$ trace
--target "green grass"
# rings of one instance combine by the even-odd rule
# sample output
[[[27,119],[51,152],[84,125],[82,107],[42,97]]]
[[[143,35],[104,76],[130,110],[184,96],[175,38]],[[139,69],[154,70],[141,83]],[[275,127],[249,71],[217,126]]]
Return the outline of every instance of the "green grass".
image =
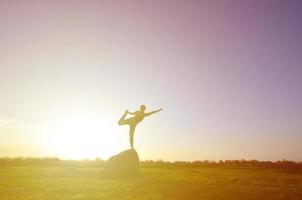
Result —
[[[47,167],[41,166],[28,166],[24,167],[0,167],[0,200],[87,200],[91,199],[112,200],[159,199],[171,200],[174,199],[242,199],[302,199],[302,171],[273,169],[221,168],[217,167],[199,168],[161,168],[153,167],[141,169],[141,174],[139,177],[130,179],[106,179],[102,178],[102,169],[94,167],[73,167],[51,166]]]

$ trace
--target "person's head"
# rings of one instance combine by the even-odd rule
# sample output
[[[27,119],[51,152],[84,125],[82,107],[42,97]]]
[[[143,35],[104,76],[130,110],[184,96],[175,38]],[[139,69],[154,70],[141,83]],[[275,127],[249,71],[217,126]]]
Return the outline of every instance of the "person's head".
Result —
[[[146,107],[145,105],[141,105],[140,107],[140,111],[143,112],[145,111]]]

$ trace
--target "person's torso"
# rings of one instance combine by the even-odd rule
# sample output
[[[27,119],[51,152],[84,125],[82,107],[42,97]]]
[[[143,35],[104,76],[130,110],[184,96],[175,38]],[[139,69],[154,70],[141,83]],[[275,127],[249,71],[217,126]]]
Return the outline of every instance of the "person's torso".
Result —
[[[137,123],[141,122],[144,118],[144,113],[140,111],[136,111],[135,114],[135,118],[134,116],[136,123]]]

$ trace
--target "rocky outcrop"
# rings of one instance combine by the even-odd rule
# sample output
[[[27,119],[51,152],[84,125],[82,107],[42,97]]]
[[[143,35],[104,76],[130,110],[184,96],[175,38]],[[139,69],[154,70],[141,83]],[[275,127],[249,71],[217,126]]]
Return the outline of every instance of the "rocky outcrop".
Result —
[[[105,164],[103,173],[105,177],[114,177],[118,178],[129,177],[135,176],[139,174],[139,158],[137,152],[133,149],[129,149],[127,150],[122,152],[116,155],[111,157]]]

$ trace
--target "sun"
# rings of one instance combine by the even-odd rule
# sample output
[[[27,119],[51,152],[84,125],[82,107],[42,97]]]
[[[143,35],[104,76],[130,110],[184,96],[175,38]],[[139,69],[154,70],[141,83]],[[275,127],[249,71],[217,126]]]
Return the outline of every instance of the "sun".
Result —
[[[112,127],[113,123],[107,115],[105,119],[103,116],[97,113],[85,113],[71,113],[57,116],[48,130],[48,145],[50,148],[52,153],[60,158],[65,159],[93,159],[97,157],[106,158],[118,149],[119,144],[120,144],[117,131]]]

